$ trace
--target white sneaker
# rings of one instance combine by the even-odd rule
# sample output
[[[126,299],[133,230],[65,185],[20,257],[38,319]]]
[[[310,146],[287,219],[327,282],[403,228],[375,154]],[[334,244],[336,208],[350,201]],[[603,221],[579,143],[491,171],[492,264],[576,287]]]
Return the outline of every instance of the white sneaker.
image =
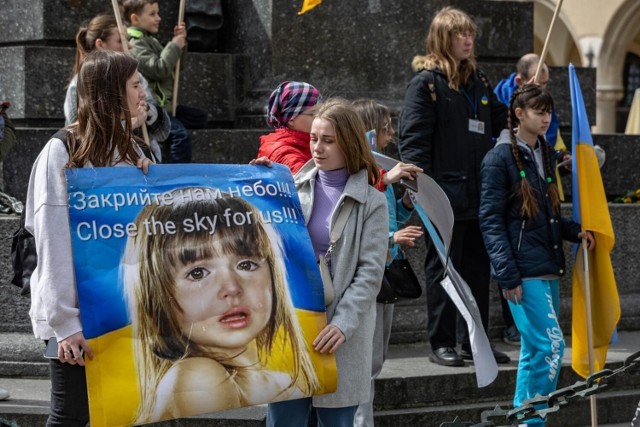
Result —
[[[10,397],[10,393],[7,390],[0,388],[0,401],[8,399]]]

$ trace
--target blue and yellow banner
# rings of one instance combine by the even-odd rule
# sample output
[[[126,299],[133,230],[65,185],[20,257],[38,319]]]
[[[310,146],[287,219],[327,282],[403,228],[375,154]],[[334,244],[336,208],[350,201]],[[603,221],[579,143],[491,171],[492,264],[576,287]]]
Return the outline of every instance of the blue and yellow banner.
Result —
[[[190,164],[186,165],[152,165],[146,175],[134,167],[67,169],[70,224],[74,264],[83,331],[94,354],[93,360],[85,358],[92,427],[140,424],[332,392],[338,383],[334,355],[322,355],[313,350],[312,341],[326,325],[323,286],[291,174],[285,166],[221,165]]]
[[[615,243],[615,239],[600,171],[595,152],[581,89],[574,66],[570,65],[569,70],[572,111],[572,187],[573,220],[581,224],[583,230],[589,230],[594,234],[596,242],[595,249],[588,252],[588,259],[584,258],[583,251],[578,250],[573,275],[572,352],[572,367],[576,373],[585,378],[591,373],[603,369],[609,345],[620,317],[620,303],[610,255]],[[588,326],[587,311],[589,307],[591,312],[591,325],[593,333],[591,347],[588,341]],[[585,297],[587,283],[590,291],[590,308]],[[593,364],[590,369],[590,357]]]

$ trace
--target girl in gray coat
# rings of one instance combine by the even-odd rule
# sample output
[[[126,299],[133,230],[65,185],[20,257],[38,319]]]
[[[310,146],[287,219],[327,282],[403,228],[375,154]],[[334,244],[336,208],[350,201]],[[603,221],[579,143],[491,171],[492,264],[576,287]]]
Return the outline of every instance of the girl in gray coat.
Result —
[[[388,243],[388,214],[385,195],[371,186],[380,179],[378,169],[366,141],[364,124],[355,109],[346,100],[334,99],[322,104],[312,124],[310,146],[313,158],[297,173],[294,178],[316,256],[330,254],[330,267],[336,299],[327,307],[327,325],[313,341],[315,351],[335,354],[338,370],[338,387],[335,393],[326,395],[269,404],[267,426],[306,426],[312,407],[316,407],[319,426],[352,427],[357,406],[369,400],[373,333],[375,324],[375,302],[382,280]],[[329,254],[330,232],[347,198],[355,201],[340,239]]]

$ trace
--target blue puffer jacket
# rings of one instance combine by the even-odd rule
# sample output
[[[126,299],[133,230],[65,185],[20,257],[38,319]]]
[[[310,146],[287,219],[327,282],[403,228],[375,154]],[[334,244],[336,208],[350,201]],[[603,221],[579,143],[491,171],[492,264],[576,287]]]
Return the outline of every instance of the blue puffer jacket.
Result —
[[[553,212],[547,193],[547,182],[539,173],[542,168],[542,155],[540,149],[532,150],[523,140],[518,140],[518,147],[525,172],[537,198],[539,213],[532,219],[524,218],[521,214],[521,198],[514,195],[521,179],[514,159],[508,130],[503,130],[496,145],[484,158],[481,169],[481,191],[479,215],[480,226],[491,263],[492,276],[496,279],[502,289],[511,289],[519,286],[524,278],[557,278],[565,274],[565,262],[562,244],[562,239],[579,242],[580,225]],[[551,152],[553,166],[555,167],[555,153]],[[555,173],[550,177],[555,181]]]

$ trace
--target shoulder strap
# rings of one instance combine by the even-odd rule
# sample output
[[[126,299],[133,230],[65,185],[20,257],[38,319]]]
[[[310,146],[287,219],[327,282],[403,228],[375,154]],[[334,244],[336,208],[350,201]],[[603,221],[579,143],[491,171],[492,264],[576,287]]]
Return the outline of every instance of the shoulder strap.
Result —
[[[346,197],[342,205],[334,226],[331,231],[330,242],[330,249],[334,248],[333,247],[341,237],[347,222],[349,216],[355,204],[354,198]]]
[[[492,90],[491,86],[485,74],[481,70],[477,69],[476,70],[477,74],[485,86],[489,91],[493,91]]]
[[[67,152],[69,151],[68,138],[69,132],[67,129],[63,128],[59,130],[51,137],[61,140],[63,142]]]
[[[435,103],[437,99],[434,74],[432,70],[424,70],[427,80],[427,86],[429,90],[432,101],[433,102]]]

